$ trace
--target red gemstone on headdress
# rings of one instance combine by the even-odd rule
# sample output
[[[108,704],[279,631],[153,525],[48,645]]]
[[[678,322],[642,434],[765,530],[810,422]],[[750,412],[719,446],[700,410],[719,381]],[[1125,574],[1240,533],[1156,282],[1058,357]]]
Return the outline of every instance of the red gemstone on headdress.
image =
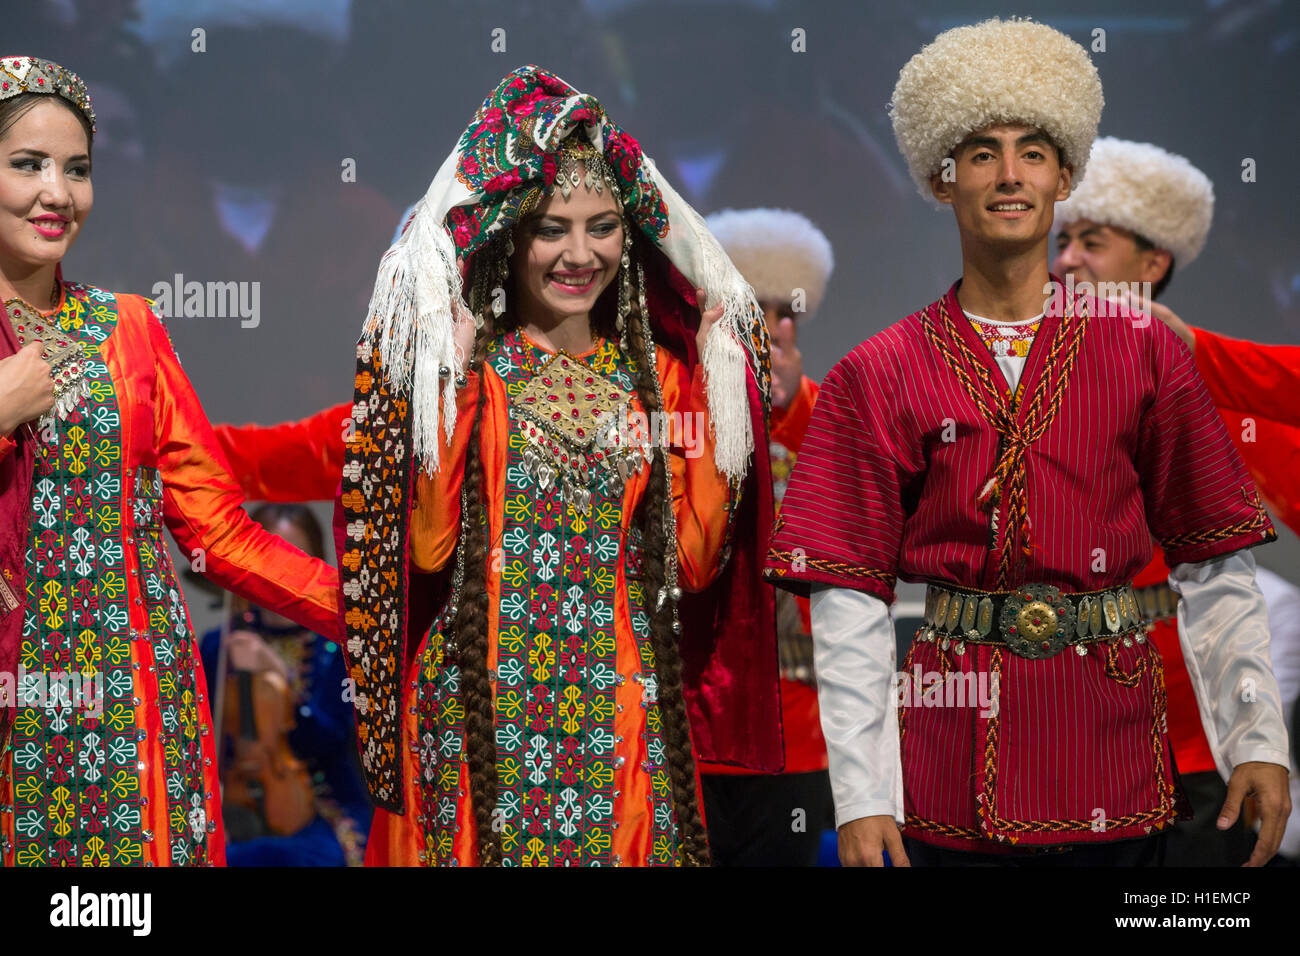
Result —
[[[1042,651],[1046,651],[1050,650],[1050,642],[1044,641],[1041,645]]]
[[[571,416],[575,419],[579,417],[579,412],[576,408],[571,411]]]
[[[575,401],[574,393],[570,392],[567,395],[568,399],[571,403]]]
[[[565,386],[572,386],[572,376],[565,376]]]
[[[593,393],[589,393],[584,397],[589,401],[593,401],[597,399],[597,395]]]
[[[577,435],[580,437],[584,437],[585,433],[584,429],[578,427],[577,431]]]
[[[584,384],[591,385],[594,381],[592,377],[588,376],[584,381]]]
[[[548,386],[554,385],[551,379],[544,377],[542,382]]]
[[[558,395],[552,394],[547,396],[549,401],[554,402],[558,400]]]
[[[552,420],[559,420],[561,417],[561,413],[557,411],[552,416]]]

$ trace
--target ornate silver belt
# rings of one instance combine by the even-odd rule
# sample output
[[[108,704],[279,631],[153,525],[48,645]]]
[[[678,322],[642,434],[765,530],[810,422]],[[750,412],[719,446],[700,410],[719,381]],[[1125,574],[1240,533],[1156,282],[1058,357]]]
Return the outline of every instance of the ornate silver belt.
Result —
[[[1133,589],[1139,608],[1144,617],[1153,621],[1160,621],[1176,618],[1178,596],[1166,582],[1156,585]]]
[[[1088,653],[1088,644],[1119,640],[1130,646],[1133,641],[1145,642],[1147,621],[1130,584],[1100,591],[1067,593],[1051,585],[1028,584],[1007,592],[990,592],[955,588],[949,585],[927,584],[924,623],[916,634],[919,640],[939,643],[945,651],[952,646],[957,654],[963,654],[967,644],[1003,645],[1019,656],[1032,659],[1048,659],[1071,645],[1080,656]]]

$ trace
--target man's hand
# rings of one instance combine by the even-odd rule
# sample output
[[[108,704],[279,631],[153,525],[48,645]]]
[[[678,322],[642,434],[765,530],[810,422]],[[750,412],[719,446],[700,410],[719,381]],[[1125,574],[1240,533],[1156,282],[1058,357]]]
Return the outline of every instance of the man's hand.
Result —
[[[774,408],[787,409],[798,393],[803,375],[802,357],[797,347],[795,321],[789,316],[782,318],[771,330],[771,375],[772,403]]]
[[[43,342],[32,342],[13,355],[0,360],[0,435],[9,435],[21,424],[38,418],[52,408],[55,400],[54,385],[49,366],[42,357]]]
[[[1120,290],[1119,297],[1106,300],[1113,305],[1144,312],[1168,326],[1187,346],[1195,354],[1195,336],[1193,330],[1177,315],[1168,307],[1153,300],[1132,296],[1126,291]]]
[[[1228,793],[1217,822],[1219,830],[1226,830],[1236,822],[1245,798],[1251,797],[1255,802],[1260,814],[1260,826],[1258,840],[1250,858],[1244,866],[1259,867],[1267,863],[1278,851],[1291,809],[1288,787],[1288,769],[1280,765],[1264,762],[1248,762],[1240,764],[1234,769],[1228,784]]]
[[[1154,301],[1143,303],[1143,308],[1154,317],[1165,323],[1171,330],[1175,332],[1194,354],[1195,350],[1195,338],[1193,330],[1188,326],[1170,309],[1166,306]]]
[[[288,680],[288,670],[286,664],[268,643],[257,632],[241,629],[232,631],[227,635],[229,667],[233,670],[241,670],[256,673],[264,671],[273,671]]]
[[[838,852],[841,865],[845,867],[880,867],[884,865],[882,851],[888,851],[893,866],[909,867],[910,863],[904,850],[901,835],[893,818],[887,814],[855,819],[838,828]]]
[[[701,311],[701,320],[697,335],[697,350],[702,361],[706,341],[710,330],[722,316],[724,312],[724,305],[720,303],[706,309],[707,293],[702,287],[696,289],[697,306]]]
[[[460,363],[459,369],[452,370],[454,374],[465,370],[473,356],[476,333],[476,329],[473,316],[469,311],[462,306],[457,298],[453,297],[452,304],[454,320],[454,329],[453,333],[457,359]]]

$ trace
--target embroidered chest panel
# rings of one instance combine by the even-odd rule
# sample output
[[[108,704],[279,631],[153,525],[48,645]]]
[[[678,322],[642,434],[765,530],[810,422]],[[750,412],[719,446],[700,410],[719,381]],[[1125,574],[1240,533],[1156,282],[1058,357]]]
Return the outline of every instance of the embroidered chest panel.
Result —
[[[602,411],[624,414],[636,374],[611,342],[567,368],[512,333],[496,344],[488,358],[505,385],[512,406],[506,468],[503,536],[495,558],[501,566],[495,702],[498,793],[495,820],[506,866],[619,865],[613,847],[618,780],[624,763],[616,733],[616,689],[628,678],[617,671],[618,570],[637,576],[637,561],[623,553],[623,476],[597,459],[582,464],[561,481],[537,466],[539,419],[525,399],[557,393],[565,428],[542,432],[568,452],[589,435],[601,403],[594,400],[575,417],[569,412],[591,394],[606,400]],[[457,668],[442,665],[440,635],[432,636],[423,663],[420,699],[426,857],[430,862],[449,862],[453,851],[463,723]],[[676,839],[647,615],[639,580],[626,587],[630,621],[622,622],[638,645],[647,758],[639,769],[650,776],[653,830],[649,863],[668,866],[676,860]],[[556,373],[575,372],[583,389],[571,406]],[[629,476],[639,453],[624,457]]]
[[[162,534],[162,482],[156,468],[136,469],[130,496],[123,496],[121,413],[111,377],[100,350],[118,322],[113,294],[70,284],[59,320],[64,332],[81,342],[85,392],[80,401],[41,429],[33,476],[32,528],[27,557],[27,596],[13,744],[14,862],[20,865],[140,865],[144,842],[170,837],[172,863],[204,863],[209,826],[202,777],[195,672],[187,615]],[[160,754],[165,766],[167,806],[145,809],[140,782],[147,755]],[[160,747],[149,747],[135,717],[143,695],[160,708]],[[130,605],[138,605],[148,623],[146,633],[131,628]]]

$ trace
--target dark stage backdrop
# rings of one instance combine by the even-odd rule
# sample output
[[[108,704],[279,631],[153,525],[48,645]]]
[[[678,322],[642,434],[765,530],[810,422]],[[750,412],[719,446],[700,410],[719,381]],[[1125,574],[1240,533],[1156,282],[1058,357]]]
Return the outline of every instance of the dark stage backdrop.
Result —
[[[1193,325],[1268,342],[1300,343],[1300,240],[1297,235],[1295,157],[1300,154],[1300,5],[1282,0],[1081,0],[1077,2],[748,2],[348,0],[29,0],[7,5],[0,27],[0,52],[51,57],[83,75],[93,94],[101,123],[95,149],[96,210],[65,267],[69,278],[150,295],[178,282],[229,283],[242,295],[232,316],[174,314],[170,326],[178,351],[213,421],[275,421],[303,416],[351,396],[352,352],[376,267],[403,210],[419,197],[482,98],[505,73],[535,62],[598,97],[702,214],[726,207],[784,206],[807,214],[832,240],[838,264],[820,314],[800,334],[809,373],[819,377],[858,342],[933,300],[960,272],[957,234],[948,213],[933,211],[916,195],[894,143],[885,108],[901,65],[939,30],[993,16],[1032,15],[1091,47],[1107,95],[1101,133],[1156,143],[1189,158],[1213,179],[1217,198],[1213,230],[1201,259],[1177,274],[1164,300]],[[1299,580],[1300,545],[1284,530],[1284,541],[1257,551],[1259,561]],[[1254,160],[1255,182],[1242,182],[1243,161]]]

